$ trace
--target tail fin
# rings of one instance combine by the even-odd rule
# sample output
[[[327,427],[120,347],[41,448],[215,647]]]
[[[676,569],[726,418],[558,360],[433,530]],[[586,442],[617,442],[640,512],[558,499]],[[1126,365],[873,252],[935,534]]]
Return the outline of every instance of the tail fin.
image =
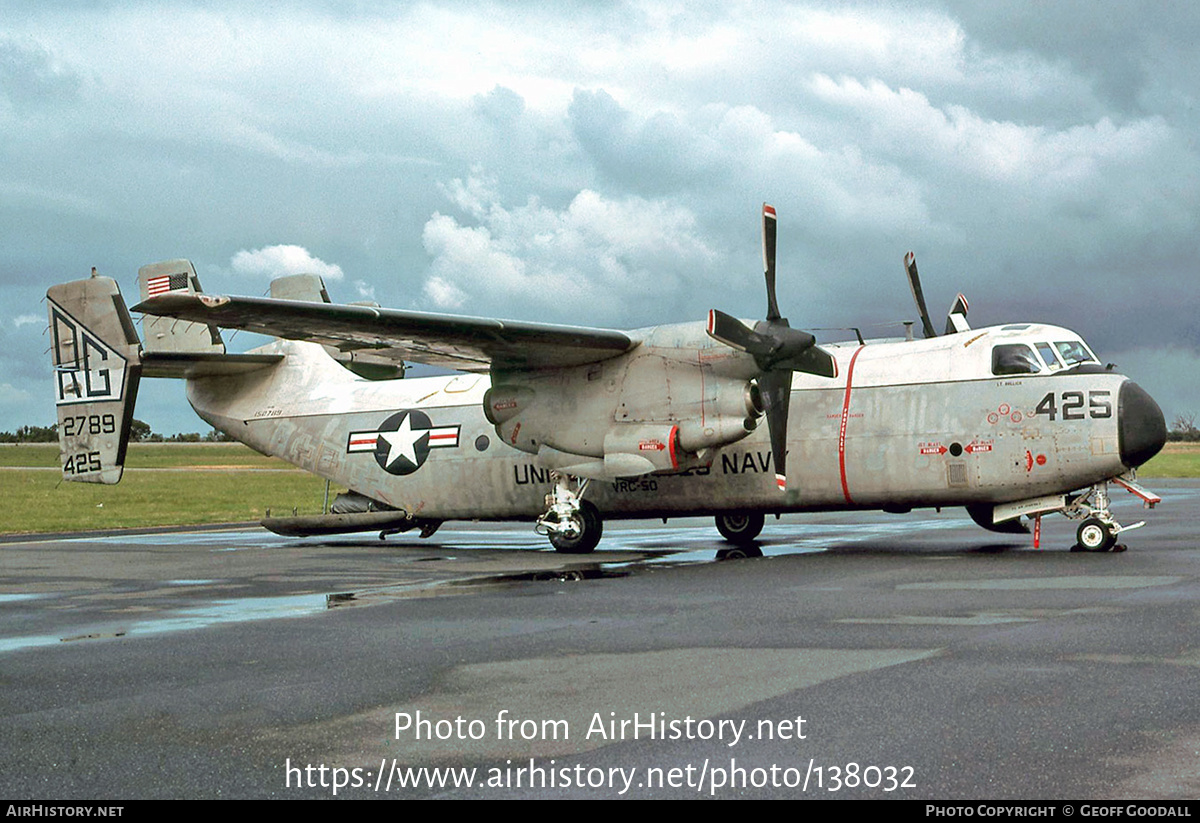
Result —
[[[405,372],[404,363],[363,351],[343,351],[333,346],[325,345],[325,350],[340,365],[361,377],[371,380],[386,380],[402,378]],[[276,278],[270,282],[270,296],[274,299],[280,299],[327,303],[332,302],[322,278],[315,274],[296,274]],[[378,308],[379,304],[371,302],[356,302],[349,305],[367,305]]]
[[[60,457],[65,481],[116,484],[121,478],[141,369],[138,336],[116,281],[95,274],[91,278],[53,286],[47,293],[55,381]]]
[[[220,330],[216,327],[171,318],[148,315],[143,318],[143,332],[145,336],[145,351],[155,353],[198,353],[221,354],[226,353]],[[157,295],[171,292],[189,294],[199,294],[202,290],[194,268],[189,260],[179,259],[150,264],[139,268],[139,282],[142,302]]]

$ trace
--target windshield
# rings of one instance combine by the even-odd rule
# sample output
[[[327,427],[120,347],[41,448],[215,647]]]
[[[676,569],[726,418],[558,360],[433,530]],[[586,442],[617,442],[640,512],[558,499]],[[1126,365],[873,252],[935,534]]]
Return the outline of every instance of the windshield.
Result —
[[[1055,347],[1068,367],[1087,362],[1098,362],[1094,356],[1081,341],[1067,341],[1063,342],[1056,342]]]

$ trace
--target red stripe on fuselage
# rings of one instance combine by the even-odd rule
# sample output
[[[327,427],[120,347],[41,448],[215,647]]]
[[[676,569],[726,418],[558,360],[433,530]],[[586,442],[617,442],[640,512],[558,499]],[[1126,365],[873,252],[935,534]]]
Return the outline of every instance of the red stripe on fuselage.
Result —
[[[848,486],[845,459],[845,451],[847,427],[848,422],[854,369],[856,360],[864,347],[860,346],[851,357],[847,372],[847,379],[843,403],[838,441],[838,449],[839,465],[842,488],[845,500],[849,504],[854,504]]]

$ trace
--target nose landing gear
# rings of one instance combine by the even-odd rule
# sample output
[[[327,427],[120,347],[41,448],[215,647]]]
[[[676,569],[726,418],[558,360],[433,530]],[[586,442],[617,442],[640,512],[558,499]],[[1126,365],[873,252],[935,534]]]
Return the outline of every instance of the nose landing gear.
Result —
[[[1073,550],[1093,552],[1124,552],[1126,547],[1116,541],[1121,533],[1144,526],[1145,520],[1129,526],[1120,526],[1111,513],[1107,482],[1101,482],[1070,502],[1062,512],[1071,519],[1082,520],[1077,530],[1077,545]],[[1161,500],[1157,496],[1144,490],[1131,480],[1115,478],[1114,482],[1141,498],[1151,507]]]
[[[1114,523],[1107,523],[1098,517],[1089,517],[1077,528],[1077,544],[1080,549],[1092,552],[1103,552],[1111,550],[1116,544],[1117,528],[1120,528]]]

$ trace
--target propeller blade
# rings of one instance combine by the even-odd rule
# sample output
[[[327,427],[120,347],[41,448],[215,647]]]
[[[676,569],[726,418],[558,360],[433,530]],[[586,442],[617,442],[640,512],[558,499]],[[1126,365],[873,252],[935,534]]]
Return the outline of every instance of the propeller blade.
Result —
[[[923,334],[926,340],[937,336],[930,320],[920,283],[914,254],[910,251],[904,256],[904,263],[911,290],[919,312],[923,327]]]
[[[767,317],[752,328],[736,318],[715,309],[709,311],[707,330],[709,336],[726,345],[752,355],[761,373],[757,379],[767,419],[778,489],[786,492],[786,462],[788,418],[793,372],[798,371],[831,378],[837,376],[836,360],[829,353],[817,346],[815,337],[808,332],[790,328],[788,321],[779,312],[776,294],[776,260],[777,216],[773,206],[763,203],[762,249],[768,302]]]
[[[772,451],[772,458],[775,468],[776,482],[780,491],[786,491],[786,461],[788,414],[790,401],[792,374],[790,370],[780,369],[768,372],[760,377],[758,381],[765,408]]]
[[[834,378],[838,375],[837,363],[833,356],[820,347],[813,345],[799,354],[777,361],[774,368],[802,372],[828,378]]]
[[[767,321],[775,321],[781,318],[776,297],[776,252],[777,230],[777,215],[774,207],[764,202],[762,213],[762,242],[764,269],[768,301]]]
[[[731,347],[757,356],[770,350],[772,344],[769,340],[748,327],[738,319],[719,310],[713,309],[709,313],[707,332],[709,336]]]
[[[967,320],[967,315],[969,308],[967,301],[964,295],[960,293],[957,296],[948,313],[945,334],[957,333],[970,330]]]
[[[765,371],[780,369],[799,371],[827,377],[835,377],[837,373],[836,362],[830,354],[816,345],[814,336],[806,332],[788,327],[783,318],[774,322],[759,321],[752,330],[740,320],[713,308],[709,313],[707,334],[722,343],[753,355],[759,368]]]

